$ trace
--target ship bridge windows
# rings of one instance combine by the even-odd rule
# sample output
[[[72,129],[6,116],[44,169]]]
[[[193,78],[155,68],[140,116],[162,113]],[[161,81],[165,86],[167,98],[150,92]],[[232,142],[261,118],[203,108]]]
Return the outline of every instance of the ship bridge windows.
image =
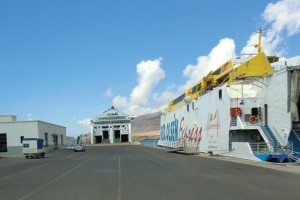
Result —
[[[185,93],[181,95],[180,96],[173,100],[173,105],[175,105],[180,102],[184,100],[185,96]]]
[[[198,90],[198,85],[195,85],[192,89],[192,94],[195,94]]]
[[[267,58],[270,64],[271,63],[278,62],[279,61],[279,57],[275,56],[267,56]]]
[[[221,68],[218,69],[211,74],[213,75],[217,75],[221,74]]]

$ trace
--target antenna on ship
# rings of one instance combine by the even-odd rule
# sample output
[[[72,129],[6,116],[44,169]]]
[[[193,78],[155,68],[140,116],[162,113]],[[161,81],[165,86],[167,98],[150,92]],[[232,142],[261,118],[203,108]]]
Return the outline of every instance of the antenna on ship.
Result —
[[[262,53],[262,44],[261,40],[262,38],[263,30],[260,28],[258,32],[258,44],[254,46],[258,49],[258,53]]]
[[[257,33],[258,33],[258,44],[257,44],[254,46],[258,49],[257,53],[262,53],[262,37],[263,33],[268,32],[270,31],[263,30],[261,27]]]

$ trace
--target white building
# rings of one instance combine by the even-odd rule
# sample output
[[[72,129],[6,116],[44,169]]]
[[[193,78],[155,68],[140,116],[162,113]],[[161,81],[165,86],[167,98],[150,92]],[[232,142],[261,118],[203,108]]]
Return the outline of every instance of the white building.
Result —
[[[128,117],[124,115],[119,115],[117,110],[112,106],[110,109],[101,114],[101,116],[96,119],[97,120],[91,121],[91,144],[104,143],[116,143],[127,142],[131,143],[132,142],[131,133],[131,123],[129,117]]]
[[[17,117],[13,115],[0,115],[0,155],[22,155],[22,143],[24,138],[40,138],[44,139],[44,144],[46,153],[47,153],[53,150],[61,148],[66,142],[66,128],[62,126],[53,124],[46,122],[37,120],[23,121],[17,121]]]

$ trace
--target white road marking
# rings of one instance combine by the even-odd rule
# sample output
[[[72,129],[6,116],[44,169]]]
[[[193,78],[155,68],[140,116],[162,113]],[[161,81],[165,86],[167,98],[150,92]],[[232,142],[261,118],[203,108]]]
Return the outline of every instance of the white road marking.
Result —
[[[51,181],[50,181],[33,191],[34,192],[29,193],[26,195],[20,198],[19,199],[19,200],[23,200],[27,199],[31,196],[35,194],[52,184],[56,182],[68,174],[77,169],[88,162],[89,161],[91,160],[86,160],[85,162],[81,163],[67,171],[61,175],[57,177]]]
[[[38,169],[39,168],[41,168],[50,164],[51,163],[47,163],[47,164],[40,165],[36,167],[34,167],[21,171],[16,172],[16,173],[5,176],[0,178],[0,182],[2,180],[4,180],[10,177],[17,175],[19,176],[27,172]]]
[[[119,156],[118,163],[118,200],[119,200],[123,199],[121,197],[121,160]]]

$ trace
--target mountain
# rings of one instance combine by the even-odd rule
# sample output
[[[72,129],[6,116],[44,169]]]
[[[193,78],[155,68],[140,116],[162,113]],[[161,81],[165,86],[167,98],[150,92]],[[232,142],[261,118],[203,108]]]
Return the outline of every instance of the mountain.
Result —
[[[142,115],[137,117],[131,121],[132,129],[132,133],[134,137],[134,135],[143,134],[147,134],[145,133],[151,134],[158,133],[159,135],[160,127],[160,120],[161,112],[155,112],[157,113],[153,113]]]

